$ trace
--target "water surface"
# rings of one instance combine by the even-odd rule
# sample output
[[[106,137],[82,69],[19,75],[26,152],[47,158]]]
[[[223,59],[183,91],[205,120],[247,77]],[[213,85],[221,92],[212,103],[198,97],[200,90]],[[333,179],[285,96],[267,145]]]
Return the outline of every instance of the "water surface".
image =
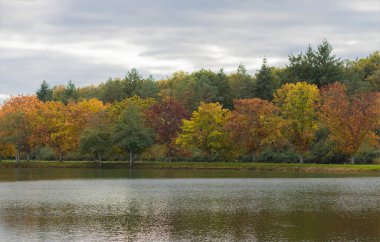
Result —
[[[187,171],[141,170],[132,173],[127,170],[115,170],[105,171],[90,169],[36,169],[16,169],[0,171],[0,241],[73,241],[94,240],[98,241],[119,240],[162,241],[195,240],[232,241],[230,240],[290,241],[380,241],[380,177],[342,177],[334,178],[332,174],[309,174],[305,177],[290,173],[275,176],[275,174],[234,171]],[[221,178],[220,176],[239,177],[240,173],[243,178]],[[68,171],[74,172],[70,177]],[[53,176],[60,179],[54,181]],[[181,179],[175,177],[188,177]]]

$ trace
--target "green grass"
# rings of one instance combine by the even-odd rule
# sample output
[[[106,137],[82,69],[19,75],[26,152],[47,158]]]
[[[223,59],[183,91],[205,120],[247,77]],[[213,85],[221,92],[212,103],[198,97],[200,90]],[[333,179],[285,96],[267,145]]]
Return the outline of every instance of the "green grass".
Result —
[[[319,172],[380,172],[380,165],[364,165],[360,164],[356,165],[346,164],[309,164],[287,163],[244,163],[222,162],[136,162],[133,168],[140,169],[146,168],[153,169],[222,169],[245,170],[268,171]],[[62,162],[52,161],[22,161],[19,167],[24,168],[99,168],[97,163],[85,161],[66,161]],[[128,168],[128,162],[109,162],[107,161],[103,163],[103,168],[121,169]],[[5,160],[7,161],[0,161],[0,168],[11,168],[16,167],[15,161]]]

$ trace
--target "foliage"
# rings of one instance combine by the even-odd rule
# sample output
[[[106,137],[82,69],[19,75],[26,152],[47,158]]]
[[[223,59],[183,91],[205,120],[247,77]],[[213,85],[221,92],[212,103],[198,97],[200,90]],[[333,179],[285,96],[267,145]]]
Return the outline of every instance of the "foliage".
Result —
[[[113,105],[109,106],[108,109],[110,116],[112,120],[118,120],[123,111],[129,107],[129,106],[133,105],[137,106],[140,110],[145,110],[147,109],[156,102],[153,98],[143,99],[137,96],[135,96],[128,98],[124,99],[121,101],[113,103]]]
[[[112,135],[112,139],[115,144],[121,149],[129,153],[130,157],[130,166],[133,167],[133,155],[142,151],[153,143],[153,133],[151,129],[146,126],[146,122],[140,107],[136,104],[132,103],[122,112],[118,120],[115,125]]]
[[[266,100],[272,100],[273,96],[274,88],[274,78],[272,74],[272,70],[269,68],[267,64],[267,60],[264,58],[261,68],[256,74],[255,84],[254,87],[255,97]]]
[[[9,145],[13,145],[16,150],[16,159],[18,163],[20,159],[20,155],[22,150],[26,152],[29,160],[30,151],[33,145],[33,133],[34,135],[33,124],[35,114],[42,105],[40,101],[34,96],[17,96],[9,99],[4,105],[0,107],[0,141],[1,145],[6,147]]]
[[[246,69],[244,65],[240,64],[238,68],[236,73],[233,73],[228,76],[228,81],[231,88],[233,100],[234,99],[254,98],[255,89],[254,82],[252,76],[248,74]]]
[[[362,92],[375,91],[380,92],[380,51],[376,51],[365,58],[360,59],[353,61],[348,61],[346,64],[346,68],[345,73],[346,71],[345,83],[347,87],[349,93]]]
[[[68,151],[73,148],[76,141],[74,138],[75,137],[70,131],[70,125],[69,121],[68,108],[61,102],[55,101],[51,101],[43,104],[36,114],[34,121],[34,128],[35,132],[33,138],[35,143],[46,144],[54,150],[58,156],[61,162],[64,154],[64,153]]]
[[[169,159],[173,156],[173,152],[175,149],[175,144],[174,139],[179,131],[182,124],[182,119],[188,118],[189,115],[182,104],[173,98],[168,97],[161,102],[153,104],[153,105],[145,111],[149,125],[152,127],[157,135],[157,139],[158,143],[163,144],[167,147]]]
[[[380,123],[380,98],[379,94],[371,93],[365,93],[349,96],[344,85],[338,83],[334,83],[322,89],[323,104],[321,108],[320,116],[321,122],[330,130],[330,137],[338,151],[351,157],[351,162],[354,162],[353,156],[366,139],[371,139],[376,142],[379,142],[379,137],[374,133],[375,129],[379,127]]]
[[[226,126],[234,145],[235,145],[237,150],[240,150],[240,153],[245,154],[250,153],[254,162],[261,152],[268,146],[282,146],[286,144],[286,141],[283,136],[283,130],[285,126],[285,122],[279,115],[279,109],[274,105],[268,101],[256,98],[252,99],[240,99],[234,101],[235,110],[231,114]]]
[[[39,89],[36,92],[37,98],[43,102],[50,101],[53,99],[53,90],[48,83],[44,80],[41,84]]]
[[[138,73],[137,69],[133,68],[132,67],[131,71],[127,72],[127,74],[124,81],[124,89],[127,97],[131,97],[135,95],[137,95],[141,88],[143,81],[142,75]]]
[[[287,66],[288,80],[290,82],[297,81],[305,81],[310,84],[314,84],[320,87],[337,81],[341,81],[344,75],[343,70],[343,62],[332,53],[333,47],[325,40],[318,46],[316,52],[309,46],[305,53],[301,53],[297,55],[290,55],[289,60],[290,64]]]
[[[274,101],[279,108],[280,108],[282,117],[288,122],[288,126],[286,134],[289,141],[293,146],[293,147],[298,153],[300,157],[300,162],[303,162],[303,156],[308,149],[314,137],[315,132],[318,128],[317,115],[317,109],[320,98],[319,90],[316,85],[312,85],[305,82],[299,82],[295,84],[286,84],[274,94]]]
[[[228,136],[227,132],[225,132],[225,126],[228,120],[230,114],[229,110],[225,109],[218,103],[201,103],[197,111],[194,111],[190,119],[191,120],[183,120],[183,124],[181,128],[182,131],[178,137],[176,143],[187,149],[195,149],[201,151],[204,157],[209,160],[227,160],[232,158],[232,145]]]

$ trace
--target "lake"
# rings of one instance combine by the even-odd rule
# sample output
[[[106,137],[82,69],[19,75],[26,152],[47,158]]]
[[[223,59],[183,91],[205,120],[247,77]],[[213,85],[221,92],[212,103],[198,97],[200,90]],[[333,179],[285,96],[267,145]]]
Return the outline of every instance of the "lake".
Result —
[[[111,240],[156,241],[177,241],[182,240],[205,241],[247,241],[380,241],[380,176],[373,174],[366,175],[354,174],[316,174],[259,172],[249,171],[185,170],[140,170],[62,169],[47,168],[43,169],[0,169],[0,241],[107,241]]]

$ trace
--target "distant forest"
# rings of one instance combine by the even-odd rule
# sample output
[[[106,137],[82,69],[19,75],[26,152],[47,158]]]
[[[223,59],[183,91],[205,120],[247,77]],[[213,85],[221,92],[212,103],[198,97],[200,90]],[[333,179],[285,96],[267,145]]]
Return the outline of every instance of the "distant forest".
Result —
[[[121,160],[136,160],[223,161],[298,162],[333,163],[355,162],[364,163],[379,162],[380,104],[380,51],[375,51],[367,57],[354,60],[343,60],[333,55],[333,48],[326,40],[313,49],[310,45],[304,52],[289,56],[289,61],[285,67],[270,67],[264,57],[260,70],[253,74],[248,73],[244,65],[238,65],[236,72],[226,74],[221,68],[218,72],[204,69],[190,73],[179,71],[162,80],[155,80],[151,77],[145,78],[135,69],[131,69],[123,78],[110,79],[101,84],[77,88],[71,80],[65,85],[51,86],[44,80],[34,96],[19,96],[10,98],[0,107],[0,156],[5,157],[48,160]]]

